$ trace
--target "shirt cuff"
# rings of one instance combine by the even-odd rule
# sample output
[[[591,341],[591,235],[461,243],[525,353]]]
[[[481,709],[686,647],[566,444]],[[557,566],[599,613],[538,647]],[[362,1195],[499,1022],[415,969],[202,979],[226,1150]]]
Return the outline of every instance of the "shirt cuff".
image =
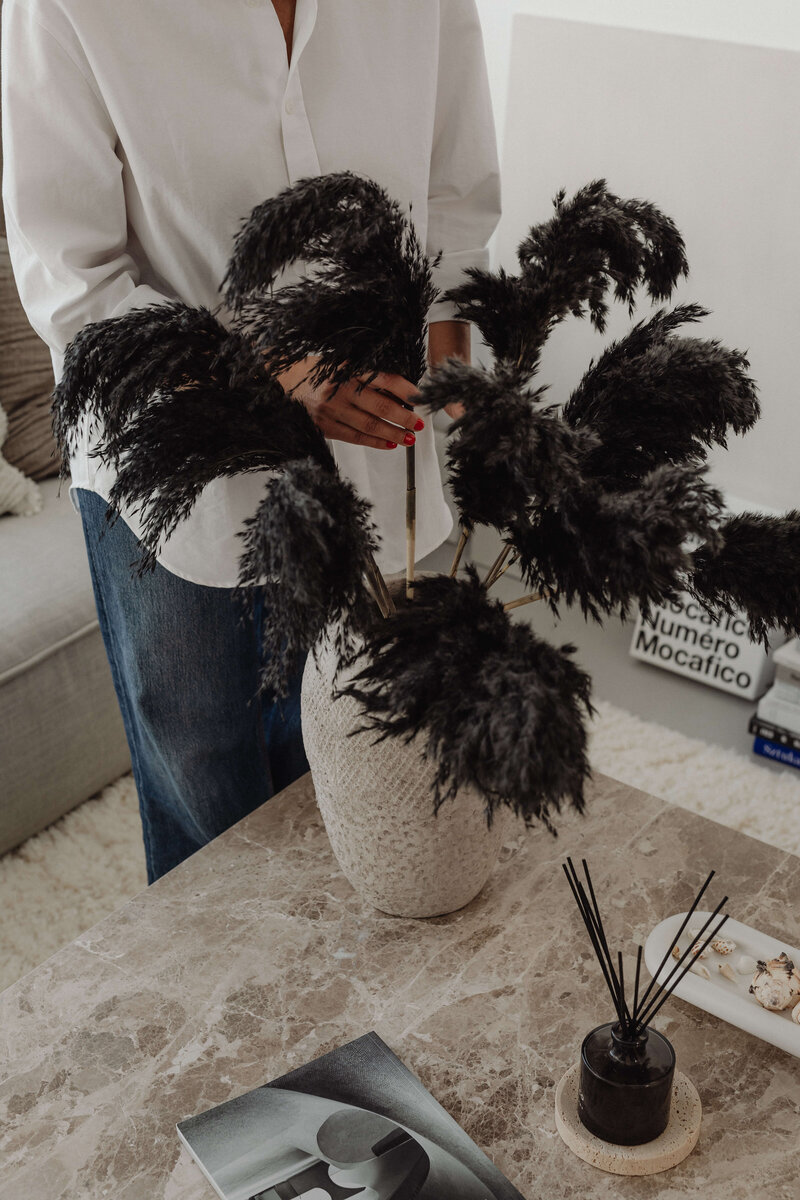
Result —
[[[489,266],[489,248],[481,248],[444,253],[439,264],[433,271],[433,281],[441,296],[450,289],[458,286],[466,281],[465,271],[472,267],[486,270]],[[464,320],[457,316],[456,305],[451,301],[439,298],[428,310],[428,323],[452,320]]]

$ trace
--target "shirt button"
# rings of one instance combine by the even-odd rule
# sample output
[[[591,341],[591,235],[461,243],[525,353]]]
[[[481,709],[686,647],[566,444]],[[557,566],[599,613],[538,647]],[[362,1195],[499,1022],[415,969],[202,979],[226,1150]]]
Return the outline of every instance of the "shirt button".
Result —
[[[291,99],[287,99],[285,103],[285,112],[291,116],[295,111],[295,104]]]

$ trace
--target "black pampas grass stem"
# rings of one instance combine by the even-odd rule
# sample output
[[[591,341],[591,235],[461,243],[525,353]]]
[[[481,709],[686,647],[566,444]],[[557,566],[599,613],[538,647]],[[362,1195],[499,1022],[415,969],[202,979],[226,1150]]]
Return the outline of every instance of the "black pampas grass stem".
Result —
[[[635,290],[643,284],[653,300],[668,299],[679,278],[689,273],[684,243],[674,223],[651,204],[638,200],[624,200],[609,191],[605,181],[598,178],[579,190],[569,201],[563,189],[554,198],[555,214],[549,221],[533,227],[517,251],[521,270],[519,277],[510,276],[501,268],[495,275],[472,267],[465,272],[469,281],[444,295],[458,305],[460,318],[475,322],[496,360],[534,370],[542,347],[555,325],[571,314],[580,317],[587,315],[598,332],[604,331],[608,309],[605,296],[613,288],[614,298],[633,308]]]
[[[459,539],[449,573],[449,577],[452,578],[456,576],[463,554],[473,530],[470,525],[461,523]]]
[[[376,182],[347,171],[304,179],[255,208],[239,232],[223,284],[227,302],[245,323],[277,375],[302,359],[314,356],[317,362],[309,377],[314,386],[326,381],[340,384],[351,378],[396,372],[416,385],[425,373],[425,333],[428,311],[439,294],[432,281],[435,262],[425,254],[412,223],[399,204]],[[409,602],[414,596],[416,513],[415,454],[414,446],[406,448],[406,595]],[[321,266],[315,277],[272,293],[272,287],[280,271],[299,259]]]
[[[700,546],[693,555],[693,568],[689,588],[709,611],[719,610],[731,614],[744,609],[749,621],[751,638],[769,647],[769,631],[777,625],[790,637],[800,634],[800,510],[793,510],[780,517],[752,512],[729,516],[721,526],[719,542]]]
[[[539,818],[550,829],[549,813],[567,800],[580,811],[583,807],[583,783],[589,772],[584,714],[591,713],[587,676],[572,661],[575,647],[554,648],[535,636],[526,624],[512,622],[499,602],[489,599],[472,566],[457,580],[440,575],[416,581],[414,603],[378,625],[367,637],[357,673],[341,690],[361,703],[365,714],[362,729],[375,731],[378,741],[391,736],[410,742],[418,733],[425,737],[420,749],[439,765],[433,791],[436,809],[463,787],[473,787],[484,797],[488,818],[503,803],[529,822]]]
[[[406,595],[407,601],[413,601],[414,597],[416,523],[416,477],[415,446],[406,447]]]
[[[368,503],[359,497],[353,485],[310,458],[290,463],[268,483],[256,514],[245,522],[238,591],[246,604],[257,589],[268,599],[262,624],[263,667],[261,676],[262,688],[286,696],[290,675],[298,658],[311,649],[329,626],[338,631],[337,649],[345,658],[352,648],[356,635],[370,626],[375,614],[364,586],[364,579],[375,581],[374,554],[377,547],[376,534],[370,520]]]

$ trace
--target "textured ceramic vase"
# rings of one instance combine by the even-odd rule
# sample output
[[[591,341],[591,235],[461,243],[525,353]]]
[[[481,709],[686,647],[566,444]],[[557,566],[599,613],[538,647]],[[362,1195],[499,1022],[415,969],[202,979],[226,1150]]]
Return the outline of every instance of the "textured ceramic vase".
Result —
[[[428,917],[456,911],[475,897],[486,883],[516,818],[504,807],[488,829],[483,802],[476,792],[464,790],[433,813],[433,781],[436,767],[423,759],[419,740],[406,744],[397,737],[374,743],[375,733],[350,734],[365,722],[360,704],[348,697],[332,698],[336,657],[325,640],[308,658],[302,684],[302,722],[304,743],[313,778],[318,806],[334,853],[343,872],[358,893],[386,914],[409,917]],[[341,672],[336,685],[341,686],[348,674]]]

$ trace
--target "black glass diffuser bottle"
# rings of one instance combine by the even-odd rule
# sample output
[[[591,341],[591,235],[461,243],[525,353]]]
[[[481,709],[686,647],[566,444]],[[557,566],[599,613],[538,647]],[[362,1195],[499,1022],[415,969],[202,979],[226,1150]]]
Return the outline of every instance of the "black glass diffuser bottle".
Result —
[[[638,946],[633,1002],[629,1009],[626,998],[622,953],[613,961],[586,861],[582,861],[588,892],[584,887],[570,859],[563,866],[614,1003],[618,1020],[598,1026],[582,1042],[578,1097],[578,1119],[589,1132],[608,1143],[625,1146],[643,1145],[659,1137],[668,1127],[676,1059],[672,1044],[649,1024],[695,959],[718,934],[727,917],[713,925],[728,897],[724,897],[683,955],[676,950],[680,938],[715,872],[711,872],[665,953],[647,988],[639,995],[642,946]],[[677,959],[673,967],[668,966],[670,958]]]
[[[639,1145],[651,1141],[665,1131],[668,1126],[675,1064],[675,1052],[670,1042],[655,1030],[646,1027],[633,1037],[625,1037],[620,1023],[609,1023],[593,1029],[583,1041],[581,1053],[578,1113],[581,1122],[591,1133],[605,1141],[620,1145]]]

